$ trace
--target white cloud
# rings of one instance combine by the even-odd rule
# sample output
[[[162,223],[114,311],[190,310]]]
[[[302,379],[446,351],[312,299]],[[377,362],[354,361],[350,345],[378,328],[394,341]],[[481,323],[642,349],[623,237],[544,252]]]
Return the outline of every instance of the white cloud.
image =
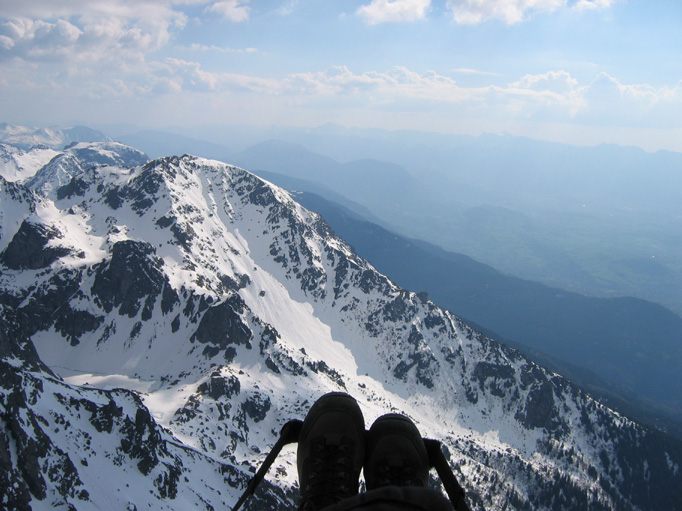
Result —
[[[188,49],[192,51],[210,51],[222,53],[237,54],[243,54],[258,53],[258,49],[251,47],[236,49],[227,47],[223,47],[214,45],[206,45],[194,43],[189,46],[183,49]]]
[[[579,0],[575,1],[563,0],[447,0],[446,6],[451,12],[454,20],[461,24],[476,24],[490,20],[499,20],[509,25],[515,24],[524,21],[529,14],[536,12],[551,12],[563,8],[569,8],[577,10],[600,9],[607,9],[618,0]]]
[[[525,15],[529,10],[540,11],[550,11],[555,10],[565,3],[565,0],[447,0],[447,6],[452,12],[453,18],[457,23],[466,24],[476,24],[491,19],[496,19],[501,20],[508,24],[513,24],[523,21]]]
[[[290,0],[283,4],[273,12],[276,14],[282,16],[287,16],[293,13],[295,8],[299,2],[299,0]]]
[[[330,108],[340,108],[344,104],[360,105],[370,111],[390,105],[395,110],[414,108],[428,110],[441,108],[455,115],[472,115],[508,121],[515,119],[560,122],[581,121],[609,126],[618,124],[636,126],[649,119],[652,124],[662,115],[673,118],[682,114],[682,83],[672,87],[655,88],[644,84],[623,84],[614,78],[602,73],[589,83],[581,83],[566,70],[554,70],[538,74],[528,74],[503,86],[463,87],[452,78],[434,72],[418,73],[404,67],[395,67],[383,72],[375,71],[356,73],[343,65],[323,71],[293,74],[278,82],[269,84],[269,93],[296,98],[298,104],[326,104]]]
[[[364,108],[369,112],[389,108],[395,111],[415,109],[448,111],[452,115],[467,115],[509,121],[515,119],[566,122],[577,120],[590,123],[636,125],[657,110],[671,118],[682,115],[682,83],[672,87],[655,88],[641,83],[628,85],[602,72],[592,82],[582,84],[565,70],[555,70],[539,74],[528,74],[504,86],[492,85],[477,87],[462,87],[452,78],[433,71],[422,73],[398,66],[382,71],[355,72],[346,66],[333,66],[327,70],[292,74],[279,79],[205,70],[200,63],[168,57],[163,62],[151,63],[124,79],[128,87],[106,88],[109,98],[133,94],[148,96],[174,94],[178,97],[200,93],[216,97],[239,95],[244,100],[261,101],[265,98],[285,104],[340,111],[349,106]],[[82,87],[90,94],[97,93],[97,77],[93,78]]]
[[[584,89],[580,87],[578,81],[565,71],[559,70],[540,74],[526,75],[519,80],[511,83],[505,88],[498,91],[507,105],[510,112],[523,118],[554,119],[569,120],[585,108]]]
[[[281,82],[257,77],[227,73],[216,73],[203,70],[200,63],[171,58],[167,58],[164,63],[159,65],[157,70],[154,74],[155,86],[166,79],[180,86],[179,91],[220,93],[225,92],[244,92],[269,95],[279,93],[283,86]]]
[[[454,70],[456,73],[468,75],[494,76],[499,76],[499,73],[492,72],[479,70],[470,68],[458,68]]]
[[[83,34],[82,30],[65,20],[59,20],[51,24],[40,20],[35,21],[27,18],[16,18],[0,24],[0,37],[2,37],[2,50],[0,54],[0,60],[15,58],[40,61],[52,59],[61,59],[73,51],[78,40]]]
[[[406,22],[424,19],[430,6],[431,0],[373,0],[370,4],[362,6],[356,11],[357,15],[364,19],[367,24],[376,24],[388,22]]]
[[[248,20],[250,8],[246,5],[250,0],[225,0],[216,2],[207,7],[207,11],[216,13],[228,20],[234,22],[243,22]]]
[[[138,3],[93,1],[89,2],[47,2],[37,0],[33,2],[14,2],[0,20],[0,60],[15,59],[34,61],[66,62],[71,65],[87,62],[93,65],[106,62],[107,66],[143,61],[147,53],[157,50],[168,43],[173,29],[183,27],[187,20],[185,15],[172,9],[168,2],[143,0]]]
[[[3,35],[0,35],[0,50],[10,50],[15,45],[15,41],[11,38],[7,36]],[[0,30],[2,30],[2,27],[0,27]]]
[[[565,71],[561,70],[559,71],[550,71],[544,74],[526,75],[519,80],[510,84],[511,88],[527,89],[539,91],[549,91],[561,94],[568,93],[577,89],[578,81]]]
[[[585,10],[604,9],[608,8],[618,0],[579,0],[574,4],[573,8],[577,10]]]
[[[307,94],[314,93],[320,95],[334,96],[339,95],[347,95],[376,90],[382,85],[383,81],[382,77],[376,73],[355,74],[345,66],[334,66],[326,71],[291,74],[283,82],[285,92],[292,95]]]
[[[25,17],[37,19],[50,19],[86,16],[102,17],[145,18],[166,18],[179,15],[174,6],[209,3],[209,0],[70,0],[66,1],[44,0],[16,1],[3,1],[2,17],[8,18],[19,17]]]
[[[656,87],[646,84],[626,84],[604,72],[598,74],[591,82],[582,84],[565,71],[551,71],[543,74],[527,75],[497,91],[499,100],[517,114],[529,118],[557,121],[569,121],[598,126],[661,129],[664,125],[673,128],[679,126],[679,120],[682,115],[682,82],[671,86]]]
[[[283,81],[282,93],[293,96],[315,95],[319,98],[348,98],[352,96],[358,101],[363,101],[370,105],[380,102],[385,103],[398,103],[406,99],[451,102],[458,102],[472,97],[472,91],[458,87],[452,78],[440,75],[432,71],[421,74],[400,66],[396,66],[384,72],[373,71],[357,74],[344,66],[335,66],[325,71],[310,73],[292,74]]]
[[[602,72],[589,84],[581,90],[587,106],[581,113],[581,117],[590,123],[619,125],[660,128],[664,126],[679,126],[679,120],[682,116],[682,81],[673,86],[655,87],[645,84],[624,84],[618,79]]]
[[[627,99],[642,100],[646,102],[656,102],[659,96],[655,88],[647,85],[624,85],[617,79],[603,72],[596,77],[586,89],[590,99],[596,103],[606,101]]]

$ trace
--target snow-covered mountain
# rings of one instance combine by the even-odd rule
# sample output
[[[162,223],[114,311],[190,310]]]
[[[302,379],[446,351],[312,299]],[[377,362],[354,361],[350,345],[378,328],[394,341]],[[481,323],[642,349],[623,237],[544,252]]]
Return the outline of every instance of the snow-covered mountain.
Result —
[[[36,174],[26,181],[27,186],[47,196],[51,195],[52,191],[70,182],[71,178],[94,166],[113,165],[128,167],[132,167],[146,163],[149,159],[144,153],[128,146],[114,142],[81,142],[72,144],[59,153],[40,169]]]
[[[122,388],[107,390],[69,385],[55,375],[40,362],[29,341],[19,339],[6,320],[8,310],[3,310],[3,328],[0,334],[0,367],[2,423],[0,430],[0,485],[2,509],[12,510],[43,509],[201,509],[200,503],[210,502],[225,509],[231,504],[230,495],[223,492],[226,481],[241,485],[247,479],[242,472],[182,444],[165,429],[159,426],[136,393]],[[267,485],[259,503],[283,500],[280,489]]]
[[[550,373],[503,345],[489,340],[422,296],[395,286],[335,235],[320,217],[302,208],[284,191],[237,167],[186,155],[159,159],[139,166],[94,166],[83,170],[49,194],[39,194],[23,184],[0,179],[0,302],[2,373],[0,396],[0,492],[17,509],[96,509],[100,508],[223,509],[234,504],[252,470],[261,462],[287,419],[302,418],[319,394],[341,389],[358,398],[368,424],[383,412],[402,411],[413,418],[424,435],[440,439],[474,509],[656,510],[681,508],[681,443],[642,427],[599,404],[559,375]],[[296,490],[295,449],[285,449],[250,508],[293,509]]]
[[[0,176],[11,182],[19,181],[23,181],[31,177],[52,159],[60,153],[44,146],[35,147],[29,150],[24,150],[16,146],[4,143],[0,143]]]
[[[74,142],[59,152],[42,146],[34,147],[26,151],[16,146],[0,143],[0,175],[8,181],[24,183],[30,188],[46,196],[50,196],[54,190],[70,182],[71,178],[92,167],[106,165],[115,165],[127,167],[132,167],[146,163],[149,159],[143,152],[128,146],[115,142]]]
[[[59,150],[72,143],[85,142],[112,142],[111,138],[99,131],[83,126],[39,128],[15,125],[4,122],[0,124],[0,141],[19,147],[26,150],[39,146],[48,147],[55,150]]]

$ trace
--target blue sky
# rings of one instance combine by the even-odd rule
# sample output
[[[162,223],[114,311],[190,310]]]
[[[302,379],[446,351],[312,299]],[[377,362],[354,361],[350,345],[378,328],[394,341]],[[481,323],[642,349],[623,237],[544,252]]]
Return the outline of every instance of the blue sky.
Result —
[[[507,133],[584,145],[611,143],[682,151],[682,3],[678,0],[68,0],[2,0],[0,7],[0,121],[34,125],[73,124],[101,125],[127,123],[153,129],[173,125],[248,125],[317,126],[332,122],[351,127],[405,128],[450,133]]]

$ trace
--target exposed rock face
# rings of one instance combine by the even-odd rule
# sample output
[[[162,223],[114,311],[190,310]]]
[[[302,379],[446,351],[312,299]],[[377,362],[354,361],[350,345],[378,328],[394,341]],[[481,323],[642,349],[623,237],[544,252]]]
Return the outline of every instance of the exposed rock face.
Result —
[[[70,248],[48,245],[50,240],[60,238],[61,234],[58,230],[47,226],[34,224],[24,220],[5,250],[0,255],[0,260],[6,267],[14,270],[29,269],[39,269],[48,267],[59,258],[71,253]]]
[[[100,303],[105,312],[109,313],[114,308],[118,308],[120,314],[133,318],[142,310],[140,318],[144,321],[150,319],[158,296],[162,300],[162,311],[165,315],[178,300],[176,292],[172,288],[165,274],[161,271],[162,262],[155,254],[154,248],[148,243],[129,240],[125,240],[114,243],[110,260],[95,267],[95,279],[91,290],[92,294]]]
[[[231,345],[246,345],[250,346],[250,342],[253,336],[251,331],[240,316],[239,311],[243,312],[243,301],[241,304],[236,295],[228,300],[219,304],[209,307],[203,315],[198,325],[194,338],[202,343],[208,343],[217,344],[219,348],[224,349]]]
[[[2,207],[22,212],[19,220],[0,216],[0,308],[5,327],[1,340],[0,447],[0,486],[18,509],[109,507],[180,509],[193,508],[230,508],[287,419],[303,417],[314,400],[325,391],[344,390],[358,399],[369,423],[383,412],[402,411],[414,418],[423,434],[443,441],[452,467],[469,493],[472,509],[675,510],[682,484],[680,444],[637,425],[591,399],[559,375],[547,372],[508,347],[485,338],[449,312],[438,308],[424,295],[398,288],[336,237],[319,217],[305,210],[281,190],[238,168],[189,156],[162,158],[134,168],[92,167],[70,177],[68,183],[43,199],[23,186],[2,181]],[[297,489],[293,452],[285,452],[269,477],[277,486],[263,486],[252,506],[256,508],[294,509]],[[117,489],[102,483],[103,473],[119,482]]]

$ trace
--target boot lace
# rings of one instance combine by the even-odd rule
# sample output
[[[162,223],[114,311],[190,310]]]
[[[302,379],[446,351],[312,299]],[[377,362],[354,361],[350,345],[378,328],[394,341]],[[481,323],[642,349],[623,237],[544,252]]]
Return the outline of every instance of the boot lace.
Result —
[[[384,486],[390,485],[399,486],[423,486],[424,482],[417,477],[415,468],[409,464],[399,463],[389,463],[387,459],[378,464],[377,471],[377,486]]]
[[[353,455],[351,445],[342,439],[340,443],[327,443],[323,439],[312,444],[309,461],[310,465],[310,474],[306,485],[301,490],[302,499],[298,511],[313,511],[332,504],[350,495],[353,487]]]

